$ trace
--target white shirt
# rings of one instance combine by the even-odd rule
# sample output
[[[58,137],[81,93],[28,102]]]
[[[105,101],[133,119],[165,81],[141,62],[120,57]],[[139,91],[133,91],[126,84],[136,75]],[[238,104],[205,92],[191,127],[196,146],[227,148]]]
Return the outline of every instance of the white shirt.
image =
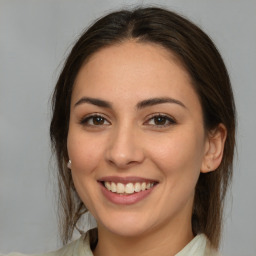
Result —
[[[38,254],[30,255],[31,256],[93,256],[93,254],[90,248],[89,239],[89,235],[83,235],[79,239],[74,241],[60,249],[56,251],[42,254]],[[198,235],[193,239],[177,254],[174,256],[219,256],[219,255],[215,250],[210,247],[210,243],[204,234],[199,234],[201,235]],[[7,256],[26,256],[24,254],[16,253],[10,253],[12,254],[4,255]],[[0,256],[4,256],[1,253]]]

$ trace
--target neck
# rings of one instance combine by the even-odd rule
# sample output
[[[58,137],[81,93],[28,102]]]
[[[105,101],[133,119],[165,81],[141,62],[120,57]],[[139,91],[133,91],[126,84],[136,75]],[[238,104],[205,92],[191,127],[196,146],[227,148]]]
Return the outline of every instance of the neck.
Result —
[[[179,227],[170,227],[166,225],[150,232],[146,234],[141,234],[137,236],[130,237],[122,236],[112,233],[103,228],[99,224],[98,231],[98,243],[96,247],[94,252],[94,256],[105,256],[109,255],[114,256],[120,256],[118,255],[126,256],[130,255],[137,256],[151,256],[155,255],[168,256],[177,254],[187,244],[193,239],[193,236],[191,224],[188,225],[179,223]]]

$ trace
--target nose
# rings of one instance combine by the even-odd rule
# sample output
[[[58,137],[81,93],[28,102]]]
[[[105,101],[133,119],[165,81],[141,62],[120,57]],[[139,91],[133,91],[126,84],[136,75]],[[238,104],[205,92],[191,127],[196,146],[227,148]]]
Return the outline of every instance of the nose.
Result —
[[[119,169],[126,169],[130,167],[143,162],[145,157],[141,141],[139,139],[139,135],[132,128],[126,127],[127,128],[117,129],[111,134],[111,137],[106,152],[106,161],[110,164],[115,166]]]

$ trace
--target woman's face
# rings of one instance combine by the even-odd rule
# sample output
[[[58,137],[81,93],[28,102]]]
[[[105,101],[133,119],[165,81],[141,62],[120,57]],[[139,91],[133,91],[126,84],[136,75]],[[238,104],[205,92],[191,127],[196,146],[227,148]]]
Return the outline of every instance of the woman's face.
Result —
[[[82,67],[77,77],[73,90],[70,109],[70,118],[68,138],[68,153],[72,163],[71,172],[76,189],[81,199],[97,221],[100,232],[108,232],[123,236],[141,236],[157,230],[176,230],[184,229],[191,230],[191,217],[195,186],[198,179],[207,148],[208,142],[203,123],[201,106],[197,95],[191,84],[189,75],[176,58],[168,51],[157,45],[128,41],[121,44],[102,49],[92,56],[88,62]]]

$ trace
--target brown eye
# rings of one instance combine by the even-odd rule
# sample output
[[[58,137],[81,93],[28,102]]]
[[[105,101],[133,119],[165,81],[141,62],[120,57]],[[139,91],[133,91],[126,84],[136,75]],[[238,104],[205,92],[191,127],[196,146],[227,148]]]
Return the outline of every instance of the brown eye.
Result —
[[[88,116],[84,118],[80,121],[80,124],[87,126],[103,126],[110,125],[109,121],[105,118],[103,116],[97,115],[90,115],[92,116]]]
[[[165,127],[176,124],[176,121],[172,118],[171,117],[166,115],[159,114],[154,116],[153,116],[145,123],[151,126],[154,126],[159,128],[164,127]]]
[[[105,120],[103,117],[99,116],[94,116],[93,118],[92,116],[92,121],[93,125],[103,125]]]
[[[162,116],[156,116],[155,118],[154,116],[154,121],[155,125],[165,125],[168,121],[166,117]]]

